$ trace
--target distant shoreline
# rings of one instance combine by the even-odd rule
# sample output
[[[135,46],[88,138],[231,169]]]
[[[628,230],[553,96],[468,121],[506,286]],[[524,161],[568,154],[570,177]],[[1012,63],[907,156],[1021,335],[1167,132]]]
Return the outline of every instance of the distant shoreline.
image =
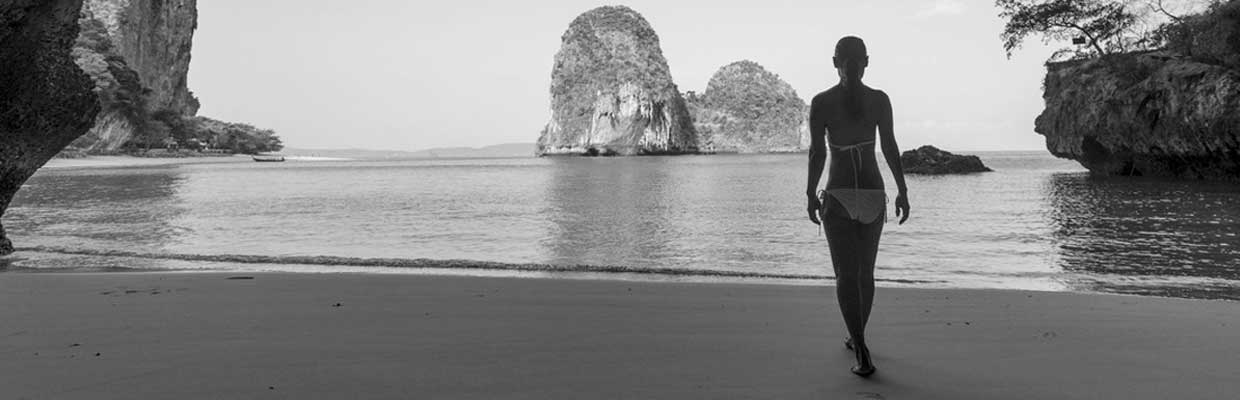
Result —
[[[126,156],[89,156],[78,158],[54,158],[41,167],[41,169],[106,168],[123,167],[135,167],[169,165],[198,164],[210,164],[252,162],[250,155],[232,155],[230,156],[208,157],[148,157]]]

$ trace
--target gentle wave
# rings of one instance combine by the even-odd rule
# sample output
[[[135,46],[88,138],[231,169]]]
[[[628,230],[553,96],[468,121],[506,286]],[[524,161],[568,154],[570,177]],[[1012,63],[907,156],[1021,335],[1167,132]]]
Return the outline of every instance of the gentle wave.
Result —
[[[596,265],[567,265],[524,263],[506,263],[486,261],[453,259],[399,258],[367,258],[328,256],[280,256],[225,254],[198,254],[152,253],[112,250],[73,249],[43,246],[17,248],[18,251],[109,257],[120,257],[148,259],[253,264],[267,264],[365,267],[463,269],[544,272],[623,273],[680,276],[722,277],[733,278],[809,280],[833,280],[834,276],[824,275],[768,273],[716,270]],[[876,281],[907,284],[943,283],[938,281],[899,279],[876,279]]]

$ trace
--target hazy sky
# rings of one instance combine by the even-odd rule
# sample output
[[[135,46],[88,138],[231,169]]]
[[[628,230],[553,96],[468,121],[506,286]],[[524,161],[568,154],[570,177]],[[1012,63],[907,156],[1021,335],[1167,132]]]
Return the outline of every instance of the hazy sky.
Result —
[[[563,32],[578,14],[607,3],[561,0],[453,0],[449,1],[367,0],[349,1],[299,0],[202,0],[188,84],[202,102],[201,115],[275,129],[290,148],[360,148],[406,150],[535,141],[549,117],[550,72]],[[865,82],[890,94],[895,112],[897,139],[904,149],[932,143],[948,150],[1044,149],[1042,137],[1033,132],[1033,120],[1042,110],[1041,83],[1050,50],[1034,39],[1008,61],[998,38],[1003,25],[991,0],[907,0],[825,1],[821,0],[707,1],[632,0],[622,3],[641,13],[657,31],[674,80],[682,91],[703,91],[711,75],[721,66],[742,59],[754,60],[790,83],[805,101],[838,81],[830,61],[831,48],[842,35],[858,35],[867,42],[872,60]]]

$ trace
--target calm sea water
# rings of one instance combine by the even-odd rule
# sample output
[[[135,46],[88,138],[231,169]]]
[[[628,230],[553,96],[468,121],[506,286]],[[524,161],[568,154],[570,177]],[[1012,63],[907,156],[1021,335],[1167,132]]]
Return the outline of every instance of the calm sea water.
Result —
[[[641,276],[746,279],[811,282],[832,276],[826,242],[804,213],[805,154],[615,158],[570,158],[242,163],[99,169],[43,169],[19,193],[4,218],[19,253],[0,260],[0,267],[13,271],[168,269],[419,272],[420,258],[551,265],[562,270],[660,272]],[[1095,291],[1189,297],[1240,299],[1240,184],[1092,178],[1077,164],[1037,152],[979,153],[996,172],[961,176],[908,176],[913,218],[898,226],[892,214],[881,243],[877,275],[889,285]]]

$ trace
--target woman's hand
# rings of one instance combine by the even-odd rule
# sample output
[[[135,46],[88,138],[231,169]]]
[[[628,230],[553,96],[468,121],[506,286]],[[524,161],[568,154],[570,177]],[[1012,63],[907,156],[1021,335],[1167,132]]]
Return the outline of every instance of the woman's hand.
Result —
[[[815,224],[820,225],[821,223],[819,219],[819,211],[822,207],[820,199],[815,196],[811,194],[807,194],[808,203],[807,210],[809,215],[809,219]]]
[[[896,212],[896,216],[900,217],[899,224],[903,224],[909,217],[909,211],[910,207],[908,199],[906,193],[899,193],[895,201]]]

